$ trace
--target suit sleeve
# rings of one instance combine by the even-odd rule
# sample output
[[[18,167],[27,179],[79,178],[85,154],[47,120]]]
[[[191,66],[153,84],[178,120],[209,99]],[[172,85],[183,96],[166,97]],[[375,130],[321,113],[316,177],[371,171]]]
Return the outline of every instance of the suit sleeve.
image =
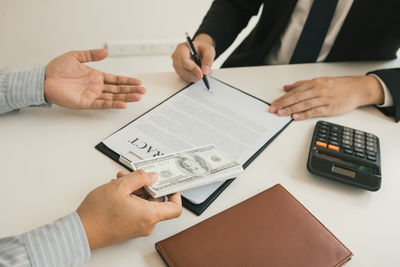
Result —
[[[205,33],[211,36],[215,40],[216,57],[223,53],[233,42],[237,36],[247,25],[251,17],[257,14],[263,0],[214,0],[208,12],[204,18],[200,26],[195,35],[202,33]]]
[[[383,113],[389,116],[393,116],[397,123],[400,119],[400,68],[397,68],[393,69],[388,69],[376,70],[369,73],[370,74],[374,74],[376,75],[385,83],[389,90],[393,99],[393,106],[391,107],[387,107],[379,108]]]

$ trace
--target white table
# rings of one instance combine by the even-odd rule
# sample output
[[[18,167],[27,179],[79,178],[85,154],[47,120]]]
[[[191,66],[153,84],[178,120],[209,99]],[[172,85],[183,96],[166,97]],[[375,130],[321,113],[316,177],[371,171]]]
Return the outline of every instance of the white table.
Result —
[[[230,207],[280,182],[339,238],[355,254],[348,266],[400,266],[400,207],[400,179],[399,175],[400,125],[373,107],[365,107],[342,116],[328,118],[329,121],[375,133],[380,139],[381,144],[383,181],[379,192],[370,192],[345,185],[310,174],[306,168],[307,155],[316,119],[294,122],[246,169],[245,173],[228,187],[200,217],[185,209],[180,218],[158,224],[152,236],[133,240],[94,251],[87,266],[164,266],[154,247],[155,242],[170,236]],[[1,212],[0,236],[19,234],[52,221],[75,210],[88,192],[99,185],[108,182],[122,167],[93,148],[96,144],[115,131],[186,85],[175,73],[159,73],[139,75],[148,91],[142,102],[130,104],[127,110],[73,111],[57,107],[49,108],[31,108],[0,116],[0,208]],[[273,66],[214,70],[213,76],[270,102],[283,93],[281,85],[298,80],[329,75],[361,74],[376,68],[400,66],[400,61],[385,62],[312,64],[289,66]],[[109,59],[94,66],[105,71],[134,76],[115,59]]]

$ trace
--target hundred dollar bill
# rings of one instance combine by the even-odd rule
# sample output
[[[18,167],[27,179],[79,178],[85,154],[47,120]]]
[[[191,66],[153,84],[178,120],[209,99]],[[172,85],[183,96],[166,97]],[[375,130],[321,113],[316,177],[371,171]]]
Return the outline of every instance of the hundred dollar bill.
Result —
[[[154,172],[158,173],[159,179],[151,186],[145,187],[149,194],[155,198],[210,183],[237,177],[243,170],[242,166],[237,162],[231,159],[217,149],[215,145],[209,145],[188,150],[131,163],[134,170],[142,169],[147,172]]]

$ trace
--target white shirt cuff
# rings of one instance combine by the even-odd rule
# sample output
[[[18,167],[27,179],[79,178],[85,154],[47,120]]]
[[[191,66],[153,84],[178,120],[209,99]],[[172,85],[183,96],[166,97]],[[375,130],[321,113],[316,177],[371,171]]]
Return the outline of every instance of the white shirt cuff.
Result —
[[[384,83],[380,77],[374,74],[368,74],[372,76],[373,76],[378,79],[383,89],[384,97],[384,103],[380,105],[376,105],[376,106],[381,108],[382,107],[389,107],[393,106],[393,98],[388,88],[385,83]]]

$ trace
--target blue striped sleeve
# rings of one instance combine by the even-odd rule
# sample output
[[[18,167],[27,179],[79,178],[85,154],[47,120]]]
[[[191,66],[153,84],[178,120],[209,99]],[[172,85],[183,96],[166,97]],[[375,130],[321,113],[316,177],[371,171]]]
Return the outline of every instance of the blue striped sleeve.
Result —
[[[22,236],[14,236],[12,237],[0,238],[0,266],[11,266],[26,267],[31,266],[29,257],[25,248],[25,245]]]
[[[9,237],[0,239],[0,266],[19,266],[23,267],[28,266],[50,266],[54,267],[61,266],[75,266],[86,262],[90,257],[90,249],[84,228],[78,214],[75,212],[57,220],[53,224],[49,224],[38,228],[19,236]]]
[[[46,104],[44,94],[45,66],[13,71],[0,70],[0,114],[25,107],[35,105],[41,105]]]
[[[90,249],[84,228],[78,214],[75,212],[67,216],[61,218],[52,224],[46,225],[29,232],[22,235],[32,266],[74,266],[86,262],[90,257]]]

